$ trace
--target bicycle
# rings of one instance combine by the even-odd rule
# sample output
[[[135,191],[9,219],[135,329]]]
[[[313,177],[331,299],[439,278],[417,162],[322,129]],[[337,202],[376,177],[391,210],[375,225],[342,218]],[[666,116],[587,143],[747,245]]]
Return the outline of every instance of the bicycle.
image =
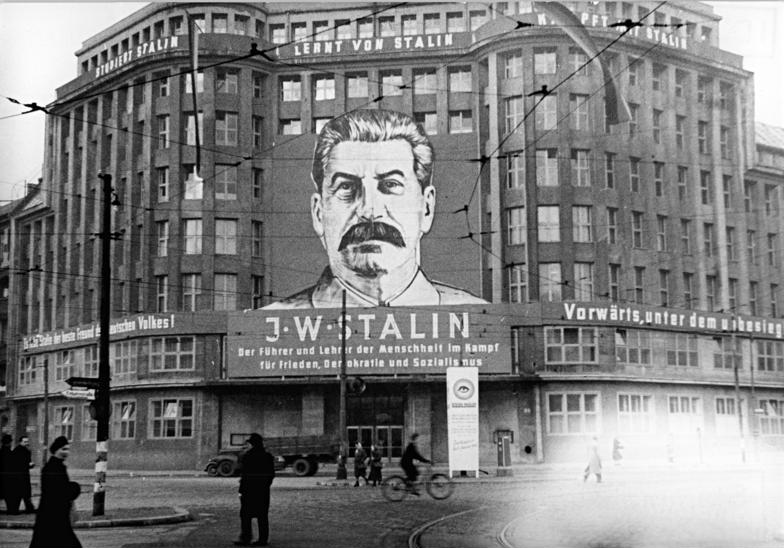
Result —
[[[428,466],[426,472],[421,479],[411,484],[409,484],[406,478],[400,475],[394,475],[387,478],[382,482],[382,494],[384,498],[391,502],[400,502],[408,495],[413,494],[417,488],[423,486],[428,494],[433,498],[437,500],[442,500],[448,498],[453,493],[455,486],[453,482],[446,474],[440,473],[432,473],[432,468]]]

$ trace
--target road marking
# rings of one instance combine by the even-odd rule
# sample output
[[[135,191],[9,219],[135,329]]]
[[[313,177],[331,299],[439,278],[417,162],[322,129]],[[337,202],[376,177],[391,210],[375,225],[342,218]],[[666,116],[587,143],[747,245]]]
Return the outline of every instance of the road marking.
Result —
[[[506,524],[496,537],[496,541],[504,548],[518,548],[509,542],[507,537],[509,531],[513,526],[516,523],[526,518],[529,518],[548,510],[547,506],[545,506],[526,514],[515,518]]]
[[[482,506],[475,508],[466,510],[452,514],[446,515],[426,523],[417,528],[410,535],[408,541],[408,548],[421,548],[419,541],[421,536],[427,529],[444,521],[469,513],[489,508],[489,506]]]

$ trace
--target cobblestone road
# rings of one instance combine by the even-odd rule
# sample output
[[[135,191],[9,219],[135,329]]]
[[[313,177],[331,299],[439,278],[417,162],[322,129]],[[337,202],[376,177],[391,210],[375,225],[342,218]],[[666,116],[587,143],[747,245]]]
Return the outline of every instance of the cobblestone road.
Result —
[[[316,479],[280,478],[273,487],[271,517],[271,545],[279,548],[340,547],[405,548],[412,532],[421,530],[420,545],[424,548],[751,548],[784,547],[784,542],[773,541],[773,535],[782,528],[782,475],[755,470],[737,471],[690,471],[662,469],[655,472],[608,470],[603,484],[583,483],[578,473],[460,484],[452,498],[440,502],[424,497],[395,504],[384,501],[378,489],[316,486]],[[188,507],[198,519],[193,523],[127,529],[78,530],[84,548],[173,548],[230,547],[238,532],[237,479],[152,477],[148,478],[116,478],[111,481],[106,503],[119,508],[144,505]],[[20,548],[28,545],[31,530],[7,530],[0,532],[3,548]],[[89,493],[80,498],[80,507],[90,507]]]

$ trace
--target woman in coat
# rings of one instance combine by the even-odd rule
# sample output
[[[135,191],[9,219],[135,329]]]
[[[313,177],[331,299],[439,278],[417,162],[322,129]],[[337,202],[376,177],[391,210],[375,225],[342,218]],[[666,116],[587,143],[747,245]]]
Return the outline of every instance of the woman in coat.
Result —
[[[602,479],[602,470],[601,459],[598,450],[598,439],[594,435],[589,451],[589,460],[584,472],[584,481],[587,481],[589,475],[594,474],[597,480],[597,483],[601,483]]]
[[[64,462],[68,456],[70,447],[67,438],[60,436],[54,440],[50,447],[51,457],[41,472],[41,496],[35,522],[30,548],[81,548],[81,544],[73,530],[71,520],[71,510],[73,502],[79,495],[80,489],[78,482],[70,482]]]
[[[382,460],[382,453],[379,447],[371,445],[370,453],[369,472],[368,481],[375,487],[377,484],[382,482],[382,469],[383,465]]]
[[[360,478],[364,479],[365,485],[369,483],[366,475],[367,467],[367,455],[362,446],[361,442],[357,442],[355,447],[354,464],[354,474],[356,479],[354,487],[358,487]]]

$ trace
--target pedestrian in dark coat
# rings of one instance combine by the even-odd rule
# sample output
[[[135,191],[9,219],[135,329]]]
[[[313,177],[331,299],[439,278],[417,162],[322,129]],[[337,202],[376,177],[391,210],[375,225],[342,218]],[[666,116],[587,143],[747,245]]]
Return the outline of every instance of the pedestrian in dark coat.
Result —
[[[19,511],[19,507],[22,500],[24,501],[26,513],[31,513],[35,511],[31,496],[30,470],[33,466],[31,459],[31,453],[28,448],[29,440],[27,436],[20,437],[17,445],[11,453],[11,462],[12,468],[7,476],[12,497],[8,506],[8,514],[17,514]]]
[[[584,472],[584,481],[587,481],[590,474],[595,474],[597,479],[597,483],[601,483],[602,479],[602,470],[601,459],[598,452],[598,438],[594,436],[589,451],[589,460]]]
[[[417,467],[414,463],[415,460],[426,463],[430,463],[431,461],[422,456],[418,451],[417,442],[419,435],[418,433],[413,433],[407,446],[400,460],[400,464],[406,475],[406,479],[408,486],[413,494],[420,495],[415,485],[419,473]]]
[[[80,490],[79,483],[70,481],[64,461],[68,457],[70,448],[67,438],[59,435],[50,446],[51,457],[41,471],[41,496],[35,522],[30,548],[81,548],[81,544],[73,530],[71,520],[72,502],[78,497]]]
[[[371,444],[370,453],[369,472],[368,481],[372,482],[372,486],[376,486],[377,484],[382,482],[382,470],[383,466],[382,457],[382,453],[379,447]]]
[[[13,466],[11,450],[12,436],[4,433],[0,439],[0,496],[4,497],[7,512],[10,512],[10,507],[12,503],[13,495],[13,488],[11,479]]]
[[[240,514],[241,524],[241,531],[240,538],[233,544],[241,546],[267,546],[269,539],[269,525],[268,516],[270,501],[270,488],[275,475],[274,462],[273,456],[265,450],[262,437],[258,433],[254,433],[245,441],[249,448],[241,457],[241,475],[239,489],[241,504]],[[252,518],[257,518],[259,533],[258,541],[252,543]]]
[[[367,486],[368,483],[367,472],[367,461],[368,457],[367,454],[363,448],[361,442],[357,442],[355,448],[354,463],[355,487],[359,487],[359,479],[362,478]]]

